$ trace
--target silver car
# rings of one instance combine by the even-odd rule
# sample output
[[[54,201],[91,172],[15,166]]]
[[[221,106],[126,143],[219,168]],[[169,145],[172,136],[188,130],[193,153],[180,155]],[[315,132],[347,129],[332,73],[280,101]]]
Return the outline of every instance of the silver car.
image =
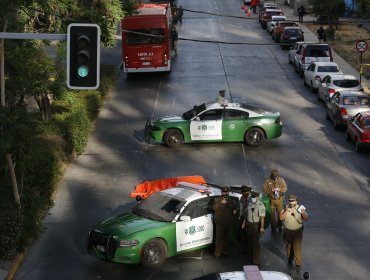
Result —
[[[336,130],[339,126],[343,126],[347,124],[347,120],[357,114],[357,113],[370,110],[370,98],[368,94],[364,92],[358,91],[339,91],[334,93],[332,97],[328,99],[327,103],[327,111],[326,118],[333,121],[333,125]]]
[[[364,91],[359,81],[356,77],[352,75],[340,74],[331,74],[324,77],[319,84],[317,97],[319,101],[321,100],[325,102],[332,97],[335,92],[344,90],[359,91]]]

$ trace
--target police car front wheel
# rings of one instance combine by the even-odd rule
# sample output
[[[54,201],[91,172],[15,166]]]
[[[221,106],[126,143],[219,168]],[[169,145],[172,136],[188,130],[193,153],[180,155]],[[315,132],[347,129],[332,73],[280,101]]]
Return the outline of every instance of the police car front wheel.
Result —
[[[140,261],[143,266],[152,268],[159,267],[165,262],[167,253],[166,252],[166,243],[161,239],[157,238],[149,241],[145,244],[142,250],[141,257]]]
[[[165,144],[169,147],[174,147],[183,143],[183,137],[181,131],[180,131],[177,129],[169,129],[164,135],[164,140]]]

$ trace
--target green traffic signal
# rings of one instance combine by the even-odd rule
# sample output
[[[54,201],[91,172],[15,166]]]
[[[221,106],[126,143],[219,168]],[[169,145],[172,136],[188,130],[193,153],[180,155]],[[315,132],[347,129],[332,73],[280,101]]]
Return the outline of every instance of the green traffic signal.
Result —
[[[84,66],[80,66],[78,69],[78,75],[80,78],[84,78],[84,77],[88,76],[89,72],[89,71],[88,67]]]

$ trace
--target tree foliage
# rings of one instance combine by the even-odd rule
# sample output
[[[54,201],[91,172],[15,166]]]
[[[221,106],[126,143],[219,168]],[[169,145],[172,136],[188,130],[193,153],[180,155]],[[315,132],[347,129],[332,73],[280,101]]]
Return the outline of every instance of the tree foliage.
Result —
[[[313,9],[313,14],[316,16],[320,16],[328,18],[328,22],[332,22],[336,21],[340,18],[339,17],[343,16],[346,10],[346,6],[344,0],[324,0],[326,1],[318,0],[310,0],[311,5],[312,3]]]
[[[368,0],[356,0],[356,2],[358,5],[359,11],[363,14],[367,16],[370,16],[370,1]]]

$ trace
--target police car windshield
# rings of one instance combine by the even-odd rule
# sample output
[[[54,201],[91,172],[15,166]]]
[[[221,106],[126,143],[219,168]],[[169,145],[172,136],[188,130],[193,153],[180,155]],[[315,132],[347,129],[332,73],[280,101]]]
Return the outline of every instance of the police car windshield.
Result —
[[[159,192],[153,194],[149,197],[137,205],[132,209],[132,212],[137,215],[143,217],[159,221],[165,221],[169,222],[173,220],[176,216],[178,212],[186,202],[184,199],[163,192]]]

